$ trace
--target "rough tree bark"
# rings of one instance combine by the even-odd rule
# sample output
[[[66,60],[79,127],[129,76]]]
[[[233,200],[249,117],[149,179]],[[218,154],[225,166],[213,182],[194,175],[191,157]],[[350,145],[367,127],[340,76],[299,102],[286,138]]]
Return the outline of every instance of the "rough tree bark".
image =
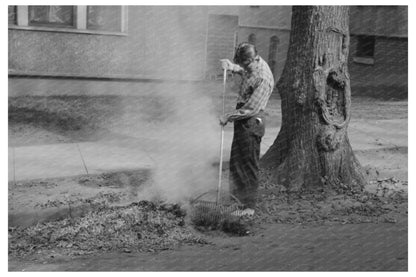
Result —
[[[292,22],[290,40],[287,59],[281,78],[277,84],[277,88],[281,96],[282,118],[282,125],[279,133],[273,144],[263,157],[261,161],[262,168],[272,170],[272,180],[283,185],[292,191],[307,189],[321,188],[326,185],[347,187],[354,190],[361,189],[366,182],[360,165],[351,148],[347,133],[351,112],[350,108],[351,100],[350,80],[348,70],[349,34],[349,8],[345,6],[294,6],[292,10]]]

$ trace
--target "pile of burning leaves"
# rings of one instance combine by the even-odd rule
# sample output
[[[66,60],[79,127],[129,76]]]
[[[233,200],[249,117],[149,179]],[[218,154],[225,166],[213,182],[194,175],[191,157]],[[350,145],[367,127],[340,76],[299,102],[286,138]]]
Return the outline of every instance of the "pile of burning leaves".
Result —
[[[126,252],[151,252],[160,250],[171,249],[181,244],[205,244],[206,242],[185,225],[185,219],[186,211],[176,204],[162,204],[158,205],[148,201],[142,201],[123,207],[104,207],[98,210],[92,211],[82,217],[76,218],[69,218],[59,221],[44,223],[26,228],[9,228],[9,256],[23,256],[28,254],[59,251],[71,255],[80,255],[92,253],[98,251],[118,251],[122,250]]]

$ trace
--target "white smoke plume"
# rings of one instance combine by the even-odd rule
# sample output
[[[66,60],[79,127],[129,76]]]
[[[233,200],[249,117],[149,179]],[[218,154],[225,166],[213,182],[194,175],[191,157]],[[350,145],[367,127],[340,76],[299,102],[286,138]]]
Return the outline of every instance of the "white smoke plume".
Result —
[[[122,118],[125,122],[129,121],[128,125],[115,124],[113,131],[130,137],[147,138],[147,142],[139,146],[145,149],[154,162],[151,181],[138,194],[139,199],[159,199],[171,202],[179,202],[186,201],[190,197],[215,189],[218,183],[218,168],[213,165],[219,161],[220,138],[220,129],[212,95],[207,95],[208,91],[204,90],[204,86],[192,84],[173,84],[160,86],[158,91],[154,92],[152,96],[155,100],[161,102],[159,110],[152,111],[155,115],[163,114],[163,119],[156,122],[131,119],[135,117],[140,119],[140,111],[126,111]],[[218,83],[218,90],[222,89]]]

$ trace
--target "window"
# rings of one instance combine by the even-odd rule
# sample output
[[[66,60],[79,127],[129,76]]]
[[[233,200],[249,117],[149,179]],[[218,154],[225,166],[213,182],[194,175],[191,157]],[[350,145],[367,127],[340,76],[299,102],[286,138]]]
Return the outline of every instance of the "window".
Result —
[[[249,35],[248,38],[248,43],[255,45],[256,43],[256,35],[253,33]]]
[[[99,30],[116,31],[121,31],[121,6],[88,6],[87,11],[87,29]]]
[[[34,26],[45,26],[68,27],[70,28],[75,27],[74,20],[74,6],[29,6],[29,25]]]
[[[361,35],[357,37],[357,41],[356,56],[359,57],[373,58],[374,56],[375,42],[375,37],[373,36],[367,36]]]
[[[273,74],[274,76],[277,60],[277,53],[279,41],[279,38],[276,36],[272,36],[270,39],[269,52],[268,63]]]
[[[364,64],[372,65],[374,64],[375,42],[375,36],[360,35],[358,36],[357,37],[357,43],[355,56],[353,59],[354,62]]]
[[[17,17],[16,6],[8,6],[8,24],[14,25],[17,24],[17,20],[16,22]]]
[[[69,32],[93,34],[125,35],[127,30],[127,7],[123,6],[9,6],[9,29],[19,29],[41,31],[64,32]]]

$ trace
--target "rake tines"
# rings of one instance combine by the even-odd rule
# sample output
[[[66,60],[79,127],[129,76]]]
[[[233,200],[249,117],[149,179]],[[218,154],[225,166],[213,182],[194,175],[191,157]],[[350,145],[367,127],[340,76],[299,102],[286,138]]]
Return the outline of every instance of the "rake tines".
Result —
[[[193,223],[197,226],[206,226],[211,227],[215,229],[219,228],[224,222],[237,221],[239,220],[238,214],[241,209],[241,203],[233,196],[231,196],[231,199],[235,199],[234,203],[220,204],[213,202],[199,199],[208,193],[205,193],[191,202],[191,219]]]

